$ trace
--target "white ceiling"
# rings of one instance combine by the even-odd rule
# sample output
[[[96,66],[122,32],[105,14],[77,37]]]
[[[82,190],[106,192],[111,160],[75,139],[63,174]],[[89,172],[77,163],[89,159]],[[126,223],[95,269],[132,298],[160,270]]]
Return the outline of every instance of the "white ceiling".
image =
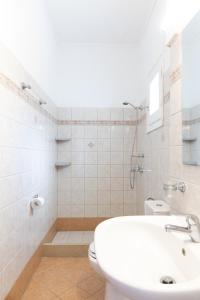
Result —
[[[135,43],[143,32],[148,23],[150,17],[156,0],[45,0],[52,21],[59,41],[73,43]]]

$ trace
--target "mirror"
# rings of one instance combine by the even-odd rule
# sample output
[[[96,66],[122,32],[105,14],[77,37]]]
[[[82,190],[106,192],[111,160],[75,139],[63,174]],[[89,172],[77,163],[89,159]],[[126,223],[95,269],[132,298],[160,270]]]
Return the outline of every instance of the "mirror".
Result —
[[[182,133],[183,147],[183,163],[189,165],[200,165],[200,11],[193,19],[183,32],[182,37],[183,61],[182,101],[183,121]]]

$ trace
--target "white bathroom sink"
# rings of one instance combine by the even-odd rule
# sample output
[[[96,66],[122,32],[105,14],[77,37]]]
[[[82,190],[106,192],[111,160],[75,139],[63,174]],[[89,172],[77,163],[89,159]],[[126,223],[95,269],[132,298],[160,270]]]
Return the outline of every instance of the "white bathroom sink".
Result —
[[[164,228],[165,224],[174,224],[182,226],[186,226],[184,217],[166,216],[136,216],[134,217],[121,217],[108,220],[100,224],[95,231],[95,246],[97,259],[100,267],[107,281],[121,293],[130,299],[139,300],[200,300],[200,244],[192,242],[187,234],[166,232]],[[176,283],[172,284],[164,284],[160,282],[161,278],[168,276],[174,279]]]

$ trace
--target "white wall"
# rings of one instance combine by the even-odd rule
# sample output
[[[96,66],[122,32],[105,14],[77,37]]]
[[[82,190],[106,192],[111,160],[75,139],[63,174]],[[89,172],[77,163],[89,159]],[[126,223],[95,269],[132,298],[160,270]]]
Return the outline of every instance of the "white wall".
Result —
[[[122,99],[127,98],[131,101],[135,102],[139,102],[140,91],[138,78],[139,74],[139,70],[143,70],[142,83],[162,52],[167,37],[173,32],[174,28],[180,29],[197,10],[199,6],[200,0],[181,1],[181,5],[188,14],[184,13],[184,18],[179,12],[180,0],[158,0],[156,4],[150,21],[142,38],[139,53],[141,54],[138,59],[138,50],[133,46],[120,45],[74,44],[76,45],[63,44],[57,45],[53,27],[49,18],[46,5],[44,0],[0,0],[0,41],[8,47],[45,92],[56,102],[58,106],[120,106]],[[166,30],[167,34],[162,31],[162,27]],[[144,93],[141,93],[143,99],[145,97]]]
[[[53,26],[47,12],[47,8],[44,0],[8,0],[6,1],[0,0],[0,42],[8,48],[17,58],[40,86],[53,100],[59,106],[79,106],[83,107],[120,106],[124,98],[135,103],[140,102],[138,98],[139,94],[139,83],[138,74],[139,66],[137,49],[133,46],[128,45],[100,44],[57,44]]]
[[[184,181],[187,186],[186,193],[183,195],[177,192],[173,194],[172,208],[179,212],[199,214],[200,210],[197,197],[194,196],[199,194],[199,183],[198,181],[200,169],[197,167],[183,165],[182,160],[182,120],[181,103],[182,99],[181,92],[182,83],[180,79],[170,84],[169,76],[170,71],[165,73],[164,87],[165,95],[170,91],[170,99],[166,98],[166,102],[164,105],[164,123],[162,127],[146,135],[146,121],[141,124],[139,130],[138,148],[140,152],[143,152],[145,156],[144,161],[144,168],[153,170],[149,173],[144,173],[142,177],[137,177],[137,200],[138,198],[137,208],[139,213],[143,212],[144,199],[149,195],[158,199],[166,197],[163,190],[163,183],[170,181],[175,182]],[[150,21],[141,41],[141,61],[143,62],[142,73],[142,82],[147,82],[148,75],[162,54],[165,59],[166,50],[165,46],[173,34],[181,31],[187,24],[198,10],[198,6],[199,0],[193,1],[165,0],[167,1],[158,0]],[[168,58],[170,57],[168,66],[171,72],[175,71],[182,63],[180,40],[178,37],[173,43]],[[147,96],[144,88],[143,99]]]
[[[137,55],[137,51],[134,46],[126,45],[86,44],[63,44],[58,47],[60,47],[59,63],[60,62],[58,75],[59,79],[57,93],[58,91],[57,102],[58,106],[104,107],[121,106],[122,100],[127,99],[133,102],[138,102],[139,90],[139,64]]]
[[[191,1],[185,0],[165,0],[166,9],[165,10],[165,14],[161,24],[161,28],[167,33],[167,38],[170,39],[173,34],[176,33],[180,33],[190,21],[200,8],[200,0],[189,0]],[[161,1],[162,3],[162,0],[158,0]]]
[[[166,40],[166,36],[165,32],[161,29],[161,25],[165,14],[166,4],[166,0],[158,1],[154,8],[152,15],[145,32],[142,37],[139,45],[140,49],[139,53],[140,53],[141,70],[142,78],[143,85],[145,85],[150,72],[161,56],[162,52],[163,53]],[[146,90],[143,86],[141,97],[143,101],[146,97]]]
[[[55,72],[55,65],[57,57],[55,39],[43,0],[0,0],[0,42],[6,46],[17,58],[21,62],[24,67],[33,77],[40,86],[49,96],[53,97],[55,88],[54,78]]]
[[[155,6],[152,14],[146,29],[141,39],[139,49],[141,65],[142,71],[141,69],[142,76],[141,78],[143,83],[147,81],[148,76],[152,69],[166,49],[166,45],[175,33],[180,33],[183,29],[190,21],[200,8],[200,0],[190,0],[192,1],[184,0],[158,0]],[[145,98],[146,94],[142,94],[142,97]],[[142,89],[142,92],[145,92],[145,89]]]
[[[0,82],[0,168],[0,189],[1,193],[0,210],[0,234],[1,238],[0,249],[0,300],[3,300],[17,278],[47,232],[57,216],[57,173],[55,168],[55,164],[57,153],[57,149],[55,139],[57,132],[56,122],[54,122],[43,113],[38,104],[30,105],[29,101],[20,96],[19,89],[14,85],[21,81],[22,76],[25,81],[30,80],[30,77],[8,51],[4,50],[0,44],[0,67],[1,71]],[[42,208],[35,211],[33,216],[30,211],[30,201],[35,194],[43,196],[46,200],[45,204]],[[12,67],[8,63],[8,68],[2,63],[3,59],[7,62],[12,62]],[[11,73],[12,82],[9,81],[10,77]],[[7,74],[4,81],[4,73]],[[30,84],[35,84],[31,80]]]
[[[200,42],[199,38],[200,34],[200,11],[196,16],[183,32],[182,39],[182,44],[183,66],[183,89],[182,93],[183,97],[184,108],[190,108],[199,105],[199,98],[200,92],[199,77],[200,63],[199,59],[200,47]]]

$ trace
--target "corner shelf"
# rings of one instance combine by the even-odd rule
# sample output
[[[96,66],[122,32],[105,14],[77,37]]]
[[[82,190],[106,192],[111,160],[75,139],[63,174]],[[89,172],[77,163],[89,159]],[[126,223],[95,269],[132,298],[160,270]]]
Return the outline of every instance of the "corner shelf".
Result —
[[[71,138],[56,138],[55,141],[59,143],[60,142],[66,142],[71,141]]]
[[[71,164],[71,162],[56,162],[55,166],[56,168],[60,168],[69,167]]]
[[[194,166],[198,166],[198,163],[195,161],[183,161],[183,164],[187,165],[191,166],[189,165]]]
[[[183,138],[183,140],[182,138],[183,142],[194,142],[198,139],[196,138]]]

